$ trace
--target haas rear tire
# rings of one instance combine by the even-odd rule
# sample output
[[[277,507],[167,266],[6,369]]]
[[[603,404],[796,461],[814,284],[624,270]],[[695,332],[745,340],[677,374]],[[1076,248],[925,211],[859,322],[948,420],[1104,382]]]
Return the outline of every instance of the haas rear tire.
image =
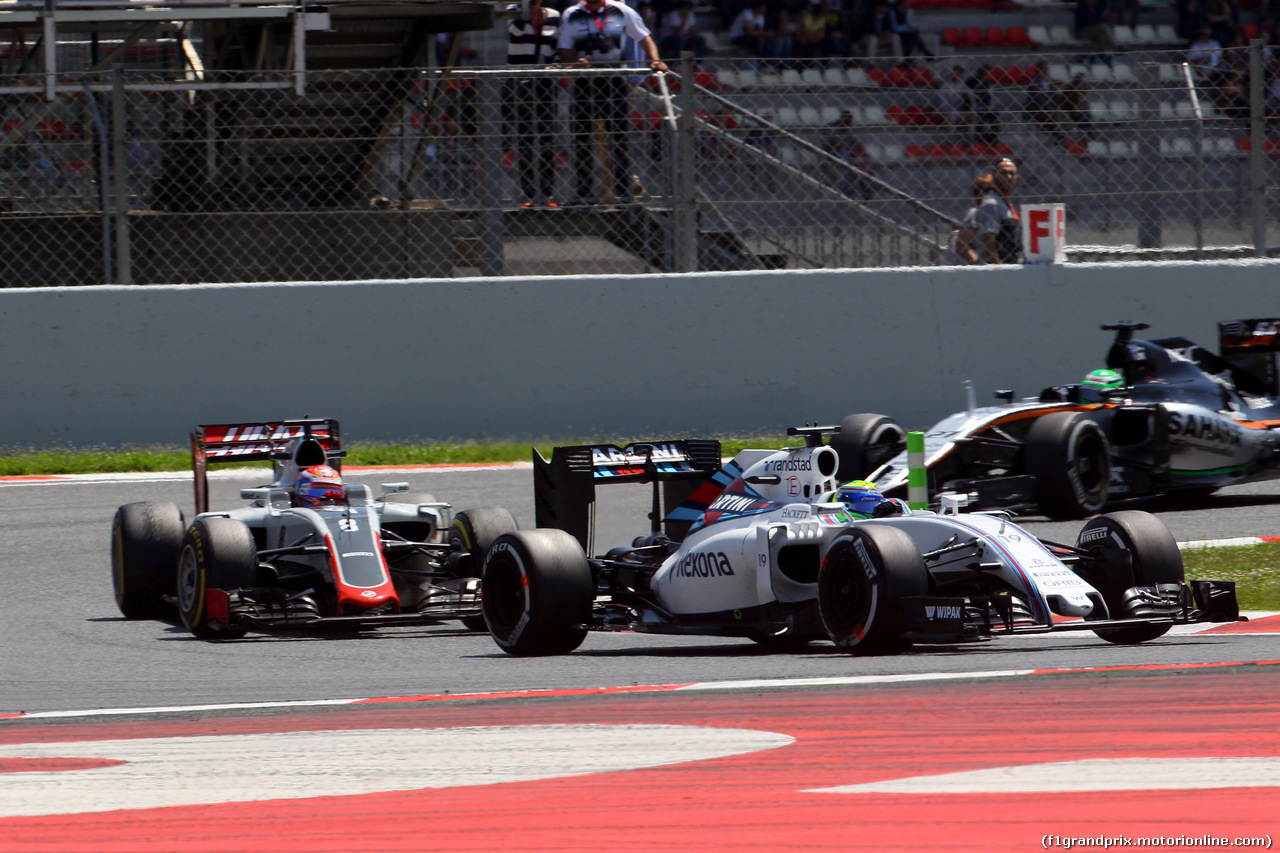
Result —
[[[244,636],[246,628],[228,625],[210,615],[206,592],[211,589],[232,590],[255,585],[257,570],[257,548],[249,527],[231,518],[210,517],[195,519],[184,536],[177,571],[177,598],[183,622],[195,636],[207,639],[234,639]]]
[[[1099,583],[1099,587],[1112,618],[1123,618],[1129,615],[1124,593],[1130,586],[1152,586],[1162,583],[1182,583],[1186,579],[1181,553],[1172,535],[1161,521],[1149,513],[1138,511],[1118,511],[1090,519],[1077,538],[1077,548],[1096,554],[1103,565],[1121,566],[1128,561],[1132,566],[1132,584],[1126,575],[1119,583]],[[1111,643],[1127,645],[1153,640],[1168,632],[1171,625],[1139,625],[1094,631],[1098,636]],[[1106,551],[1124,551],[1126,555],[1113,553],[1107,556]]]
[[[903,531],[889,526],[873,524],[852,528],[834,541],[823,559],[818,578],[818,601],[820,617],[828,635],[836,645],[854,654],[893,654],[911,647],[911,641],[903,638],[904,620],[901,599],[905,596],[928,596],[928,572],[919,550],[912,539]]]
[[[1110,446],[1101,427],[1081,412],[1057,412],[1037,418],[1029,431],[1024,448],[1026,472],[1036,478],[1035,492],[1040,509],[1049,517],[1059,519],[1078,518],[1100,512],[1106,504],[1111,474]]]
[[[865,478],[881,465],[905,449],[906,435],[902,427],[885,415],[861,413],[847,416],[840,421],[840,432],[831,437],[830,446],[837,451],[840,460],[837,476],[841,483]]]
[[[129,620],[171,616],[172,611],[163,596],[174,594],[174,573],[182,543],[185,525],[182,513],[175,503],[141,502],[120,506],[114,518],[112,532],[112,575],[115,600],[122,614]]]
[[[447,541],[451,548],[469,553],[468,558],[459,562],[461,577],[481,577],[485,556],[489,549],[500,536],[518,530],[518,523],[508,510],[501,508],[478,508],[461,511],[455,516],[447,532]],[[488,629],[483,615],[464,617],[460,621],[468,629],[479,633]]]
[[[500,648],[512,656],[528,656],[566,654],[579,647],[585,638],[595,592],[595,584],[586,556],[577,540],[563,531],[548,529],[511,532],[499,537],[489,550],[485,559],[482,586],[483,609],[490,633]]]

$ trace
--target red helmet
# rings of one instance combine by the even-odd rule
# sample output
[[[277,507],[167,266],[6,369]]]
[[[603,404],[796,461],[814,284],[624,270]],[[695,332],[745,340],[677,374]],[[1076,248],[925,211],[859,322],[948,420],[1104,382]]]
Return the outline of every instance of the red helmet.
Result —
[[[315,508],[324,503],[345,503],[344,485],[340,474],[332,467],[325,465],[306,467],[299,475],[295,489],[295,505]]]

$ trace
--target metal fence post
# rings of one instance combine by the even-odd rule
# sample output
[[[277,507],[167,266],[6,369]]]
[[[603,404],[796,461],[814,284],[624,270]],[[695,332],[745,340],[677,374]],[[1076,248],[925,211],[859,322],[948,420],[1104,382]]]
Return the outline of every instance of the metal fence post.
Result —
[[[501,79],[483,75],[476,79],[479,127],[477,157],[478,200],[480,207],[481,275],[498,276],[505,274],[503,243],[504,239],[504,214],[502,208],[501,186],[502,170]]]
[[[1267,250],[1265,164],[1265,119],[1263,90],[1263,40],[1254,38],[1250,43],[1250,136],[1251,218],[1255,257],[1264,257]]]
[[[1160,248],[1162,244],[1161,203],[1162,199],[1160,193],[1154,189],[1146,189],[1138,195],[1137,245],[1141,248]],[[1140,118],[1144,121],[1154,121],[1158,115],[1157,93],[1158,89],[1158,71],[1155,65],[1144,65],[1135,69],[1140,87]],[[1139,143],[1141,147],[1140,156],[1143,162],[1156,162],[1159,155],[1157,141],[1148,138],[1150,134],[1140,134]]]
[[[676,182],[673,188],[675,235],[675,269],[679,272],[693,272],[698,270],[698,214],[696,204],[696,102],[694,53],[686,51],[681,54],[679,103],[681,112],[675,155],[676,164],[675,168]]]
[[[114,173],[115,214],[116,284],[132,284],[130,248],[130,230],[128,218],[129,205],[128,192],[128,165],[125,140],[126,132],[126,110],[123,67],[117,63],[112,70],[112,164]]]

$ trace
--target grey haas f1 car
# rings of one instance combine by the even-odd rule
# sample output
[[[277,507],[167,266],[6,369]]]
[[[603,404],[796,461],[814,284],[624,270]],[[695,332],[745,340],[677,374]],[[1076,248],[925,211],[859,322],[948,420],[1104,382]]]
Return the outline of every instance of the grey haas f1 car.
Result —
[[[746,450],[722,466],[717,441],[679,440],[554,448],[550,462],[533,453],[538,528],[499,536],[485,555],[482,602],[490,633],[500,648],[514,656],[561,654],[577,649],[591,630],[748,638],[770,649],[788,650],[826,639],[855,654],[899,653],[914,644],[961,643],[1034,633],[1088,630],[1113,643],[1128,644],[1156,639],[1176,624],[1239,618],[1233,583],[1185,580],[1181,555],[1169,531],[1152,514],[1131,511],[1099,516],[1085,524],[1073,546],[1042,541],[1010,520],[1007,513],[959,513],[964,496],[950,496],[943,514],[913,510],[861,483],[837,485],[838,455],[821,437],[837,428],[813,426],[789,431],[806,436],[805,445],[782,450]],[[596,485],[651,481],[653,493],[650,531],[627,545],[590,557]]]
[[[1095,371],[1082,383],[1046,387],[1038,396],[1014,400],[1013,391],[996,391],[1002,405],[970,408],[945,418],[925,433],[924,448],[929,494],[966,493],[972,506],[983,508],[1036,505],[1051,518],[1076,518],[1099,512],[1112,500],[1169,493],[1204,495],[1230,483],[1280,477],[1280,390],[1275,355],[1280,348],[1280,320],[1255,319],[1220,323],[1220,355],[1181,337],[1138,340],[1133,335],[1148,325],[1128,322],[1101,326],[1115,333],[1103,370]],[[882,414],[856,414],[845,417],[831,444],[841,453],[841,479],[863,478],[875,483],[887,496],[907,497],[909,467],[903,427]]]
[[[484,630],[478,577],[484,548],[502,534],[519,529],[506,509],[473,509],[452,515],[450,505],[425,494],[408,494],[408,483],[383,483],[376,499],[367,485],[342,483],[339,423],[331,419],[304,419],[197,427],[192,435],[196,514],[188,526],[177,504],[162,502],[131,503],[118,508],[112,528],[112,572],[116,602],[125,618],[165,618],[176,608],[187,628],[199,638],[235,640],[251,630],[347,628],[460,620],[471,630]],[[221,511],[209,509],[207,465],[270,458],[274,475],[269,485],[240,490],[247,507]]]

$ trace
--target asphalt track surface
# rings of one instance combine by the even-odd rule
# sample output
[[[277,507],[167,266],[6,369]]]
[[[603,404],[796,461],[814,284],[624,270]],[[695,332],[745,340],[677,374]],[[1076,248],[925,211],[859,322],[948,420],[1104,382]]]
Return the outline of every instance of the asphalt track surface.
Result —
[[[767,654],[741,641],[594,633],[573,656],[530,660],[509,659],[487,638],[450,624],[333,636],[289,635],[210,644],[193,638],[177,623],[124,621],[115,610],[109,576],[109,527],[116,505],[138,499],[175,500],[190,511],[190,481],[106,481],[0,486],[0,638],[0,758],[0,851],[405,850],[584,850],[623,846],[641,850],[1064,849],[1063,839],[1107,836],[1119,845],[1152,835],[1228,841],[1200,847],[1226,850],[1237,837],[1273,841],[1280,832],[1274,808],[1280,796],[1280,664],[1280,647],[1273,621],[1168,637],[1137,647],[1113,647],[1088,634],[1006,639],[975,646],[919,649],[896,657],[859,659],[817,644],[801,654]],[[1280,500],[1270,484],[1229,489],[1189,511],[1152,504],[1180,541],[1280,533]],[[524,527],[533,524],[528,468],[350,476],[366,482],[407,481],[456,505],[507,505]],[[600,493],[597,551],[644,533],[647,492],[628,487]],[[1028,521],[1026,526],[1046,537],[1071,543],[1079,526]],[[232,506],[247,480],[217,480],[213,506]]]

